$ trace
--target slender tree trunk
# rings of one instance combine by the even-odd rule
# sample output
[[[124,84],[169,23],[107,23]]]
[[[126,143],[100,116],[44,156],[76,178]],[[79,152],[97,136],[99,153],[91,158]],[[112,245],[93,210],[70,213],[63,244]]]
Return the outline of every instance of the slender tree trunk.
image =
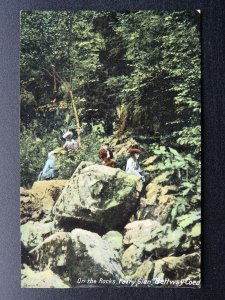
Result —
[[[78,140],[79,148],[81,145],[80,129],[80,126],[78,114],[75,102],[72,91],[70,88],[69,93],[71,100],[74,113],[75,119],[76,128]]]
[[[53,77],[55,83],[57,81],[60,85],[64,85],[68,93],[70,98],[71,98],[72,106],[74,114],[76,127],[77,135],[78,136],[77,140],[80,148],[81,144],[81,141],[80,126],[78,114],[76,106],[75,101],[72,90],[71,86],[67,81],[63,80],[55,70],[54,66],[52,69],[53,72],[52,73],[46,69],[44,70],[50,75]]]
[[[121,135],[124,134],[126,128],[128,115],[127,116],[127,111],[124,110],[122,113],[122,115],[120,119],[120,129],[119,131]]]
[[[52,70],[53,84],[53,93],[54,95],[57,91],[57,85],[56,80],[57,82],[55,71],[55,66],[52,66]]]

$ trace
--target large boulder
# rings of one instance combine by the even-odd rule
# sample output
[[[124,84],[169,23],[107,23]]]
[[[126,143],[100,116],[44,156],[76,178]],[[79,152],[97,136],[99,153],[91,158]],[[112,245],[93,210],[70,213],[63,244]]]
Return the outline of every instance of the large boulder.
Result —
[[[153,251],[156,257],[161,254],[159,253],[164,251],[170,253],[168,254],[173,254],[182,244],[185,239],[185,234],[180,227],[173,229],[170,224],[161,225],[158,221],[152,220],[147,219],[142,221],[135,221],[131,223],[127,224],[125,228],[126,230],[124,237],[124,243],[128,245],[134,244],[140,248],[143,248],[152,255]]]
[[[78,227],[98,232],[116,229],[125,225],[130,216],[134,211],[138,202],[140,192],[142,189],[142,181],[136,176],[127,174],[121,170],[101,165],[83,163],[75,172],[67,185],[53,207],[52,213],[59,225],[63,227],[66,231],[70,231],[74,228]]]
[[[51,235],[54,226],[52,222],[47,223],[43,223],[31,221],[28,221],[28,222],[22,225],[21,226],[21,241],[27,250],[32,250],[30,249],[34,248],[44,241],[44,239]]]
[[[116,251],[113,251],[106,241],[103,240],[98,234],[84,230],[80,229],[76,229],[71,232],[71,237],[74,251],[75,255],[68,258],[69,274],[71,282],[74,286],[78,281],[81,277],[87,283],[89,278],[93,278],[99,283],[101,279],[106,280],[117,280],[122,277],[122,268],[120,262],[119,257]]]
[[[42,201],[41,200],[44,209],[47,210],[51,210],[53,205],[58,198],[68,181],[69,180],[46,180],[42,181],[35,181],[32,187],[32,193],[37,195]]]
[[[98,283],[101,279],[106,280],[118,279],[122,277],[122,270],[119,258],[118,253],[112,249],[108,243],[101,238],[98,234],[81,229],[74,229],[71,233],[61,232],[56,233],[49,237],[41,244],[30,252],[34,260],[34,266],[40,270],[38,271],[43,271],[47,269],[51,269],[55,273],[59,275],[65,282],[69,282],[72,286],[76,286],[80,284],[88,284],[88,280],[92,278]]]
[[[68,180],[47,180],[45,181],[39,181],[35,182],[30,190],[27,190],[23,188],[20,189],[20,197],[21,203],[20,207],[21,213],[21,224],[23,224],[30,220],[34,221],[38,221],[44,218],[45,216],[50,214],[53,205],[58,198],[60,194],[65,186]]]
[[[169,224],[162,225],[158,222],[153,220],[145,220],[141,221],[136,221],[129,224],[125,228],[126,230],[124,238],[124,244],[130,245],[124,252],[122,258],[122,263],[124,274],[132,276],[137,272],[137,268],[140,267],[144,260],[148,259],[155,260],[172,255],[182,254],[186,249],[183,245],[185,244],[187,238],[184,232],[181,228],[172,229],[171,225]]]
[[[125,245],[130,245],[134,243],[141,236],[148,236],[149,232],[155,228],[159,227],[160,225],[158,221],[148,219],[146,220],[142,220],[136,221],[129,223],[125,226],[125,233],[123,241]]]
[[[154,270],[154,262],[153,262],[148,259],[146,260],[144,260],[141,264],[136,270],[136,272],[132,275],[127,277],[129,278],[126,279],[136,280],[139,286],[140,285],[138,282],[139,281],[143,282],[143,280],[145,280],[152,279]]]
[[[63,281],[57,274],[54,274],[52,270],[48,269],[44,271],[40,272],[33,271],[33,270],[28,267],[27,267],[21,270],[21,287],[24,288],[70,288],[70,286]]]
[[[34,221],[38,221],[43,217],[45,213],[44,212],[43,207],[41,203],[41,200],[36,197],[32,192],[31,190],[27,190],[23,188],[20,188],[20,220],[21,224],[24,224],[30,220]]]
[[[159,228],[154,229],[149,235],[147,238],[143,237],[143,241],[145,242],[145,251],[151,256],[156,258],[165,257],[165,256],[183,253],[183,250],[182,246],[186,238],[185,233],[179,228],[172,230],[170,223],[165,225]]]
[[[31,256],[32,254],[34,266],[41,271],[48,269],[48,268],[59,274],[64,278],[67,277],[67,260],[69,256],[75,257],[74,256],[70,233],[62,232],[57,232],[44,240],[43,243],[39,244],[37,247],[30,251]]]

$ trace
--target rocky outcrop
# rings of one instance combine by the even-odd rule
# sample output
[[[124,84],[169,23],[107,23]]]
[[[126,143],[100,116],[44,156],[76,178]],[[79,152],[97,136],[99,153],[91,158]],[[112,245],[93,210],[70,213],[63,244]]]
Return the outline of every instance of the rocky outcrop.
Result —
[[[135,273],[129,276],[127,276],[127,279],[134,280],[148,280],[153,278],[154,269],[155,265],[154,262],[153,262],[148,259],[142,262],[136,270]]]
[[[124,243],[130,245],[124,253],[122,257],[122,262],[124,273],[132,275],[134,272],[136,267],[141,265],[144,259],[148,257],[154,260],[171,255],[179,254],[183,252],[182,246],[186,239],[184,231],[180,228],[173,230],[169,224],[164,225],[160,225],[157,221],[149,220],[142,221],[137,221],[127,225],[126,227],[127,231],[124,237]]]
[[[27,190],[23,188],[20,188],[20,220],[21,224],[24,224],[30,220],[35,221],[36,221],[40,220],[45,214],[44,210],[41,203],[41,200],[35,197],[35,195],[30,191],[32,190]]]
[[[200,279],[199,275],[200,271],[200,255],[197,251],[186,255],[181,253],[185,253],[187,241],[189,239],[188,235],[179,229],[173,231],[169,228],[165,228],[165,224],[160,231],[157,227],[149,234],[143,230],[143,236],[141,233],[139,228],[139,236],[135,233],[129,232],[129,244],[132,240],[132,245],[129,246],[122,256],[122,265],[125,278],[131,280],[135,280],[138,282],[151,282],[151,285],[167,285],[172,287],[179,285],[185,286],[185,282],[190,281],[200,284]],[[127,242],[128,231],[125,236],[124,241]],[[196,225],[192,228],[195,228],[194,232],[197,232]],[[146,287],[146,283],[142,284]]]
[[[121,259],[123,271],[125,275],[131,275],[127,277],[130,278],[131,278],[133,274],[137,271],[137,269],[142,263],[144,247],[140,245],[138,245],[132,244],[123,254],[122,259]]]
[[[138,203],[139,195],[142,189],[142,182],[134,175],[129,175],[119,169],[112,168],[101,165],[84,165],[84,167],[79,166],[53,207],[52,213],[59,225],[67,231],[71,231],[74,227],[80,227],[97,231],[102,230],[111,230],[116,229],[126,224],[130,216],[134,211]]]
[[[132,147],[133,146],[137,144],[137,140],[136,142],[133,138],[128,138],[127,140],[122,143],[117,144],[116,145],[117,141],[115,138],[112,142],[112,145],[114,149],[114,155],[115,159],[118,159],[120,157],[128,157],[129,155],[129,151]]]
[[[94,278],[99,281],[102,277],[104,280],[111,279],[119,279],[123,275],[118,253],[112,249],[107,242],[102,239],[98,234],[81,229],[74,229],[71,233],[59,232],[49,237],[37,247],[32,250],[31,253],[35,262],[35,266],[41,271],[49,269],[62,277],[64,281],[69,281],[73,286],[80,283],[87,284],[90,278]]]
[[[70,255],[73,255],[71,238],[70,233],[62,232],[57,232],[46,239],[29,253],[33,256],[33,264],[39,271],[43,271],[47,269],[51,269],[52,270],[63,278],[68,278],[67,272],[68,274],[67,267],[67,260]]]
[[[201,232],[200,217],[200,207],[185,201],[177,186],[171,181],[171,172],[163,171],[157,172],[157,166],[161,163],[157,156],[152,156],[143,161],[143,168],[149,172],[150,183],[144,185],[136,176],[127,174],[122,170],[108,167],[90,162],[82,162],[78,167],[70,180],[66,181],[51,180],[38,182],[34,184],[31,190],[21,189],[21,223],[22,261],[23,265],[22,274],[22,287],[59,287],[63,288],[81,286],[127,286],[189,286],[188,282],[200,282],[200,236]],[[117,145],[118,154],[126,152],[127,142],[123,145]]]
[[[125,233],[123,241],[125,245],[127,245],[134,244],[136,240],[137,240],[141,237],[149,236],[147,235],[154,229],[160,227],[160,226],[159,222],[152,220],[148,219],[148,220],[135,221],[127,224],[125,227]]]
[[[152,261],[149,259],[145,259],[137,268],[134,274],[127,276],[125,276],[126,280],[129,280],[133,282],[134,286],[152,286],[181,287],[190,287],[190,283],[194,284],[191,286],[200,287],[200,279],[199,275],[200,271],[200,254],[196,252],[194,253],[185,255],[164,257],[164,258],[158,260]]]
[[[53,205],[58,198],[60,194],[65,186],[68,180],[47,180],[45,181],[39,181],[35,182],[30,190],[27,190],[23,188],[20,189],[20,197],[21,203],[20,207],[21,215],[21,224],[25,224],[28,220],[34,221],[38,221],[50,214]]]
[[[173,208],[176,202],[176,197],[175,195],[178,188],[174,185],[167,185],[163,186],[163,185],[153,181],[148,184],[146,188],[146,196],[141,198],[140,207],[137,213],[140,220],[147,219],[154,219],[158,221],[162,224],[164,224],[169,221],[170,215]]]

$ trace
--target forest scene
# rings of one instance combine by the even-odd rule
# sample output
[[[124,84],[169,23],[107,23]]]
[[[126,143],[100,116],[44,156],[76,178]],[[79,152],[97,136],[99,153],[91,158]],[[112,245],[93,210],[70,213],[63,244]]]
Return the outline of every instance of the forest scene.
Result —
[[[200,287],[201,185],[201,45],[200,26],[201,16],[199,11],[22,11],[21,16],[20,84],[20,105],[21,227],[21,286],[27,288],[68,288],[80,286]]]

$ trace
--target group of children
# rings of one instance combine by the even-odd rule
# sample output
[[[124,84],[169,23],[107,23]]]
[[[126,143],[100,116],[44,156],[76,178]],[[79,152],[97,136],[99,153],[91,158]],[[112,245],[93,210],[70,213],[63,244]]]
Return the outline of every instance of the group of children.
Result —
[[[48,153],[48,158],[43,169],[38,176],[38,180],[46,180],[56,178],[57,176],[55,169],[56,154],[63,150],[65,150],[69,155],[73,155],[73,153],[79,149],[79,145],[77,141],[73,139],[73,134],[71,131],[67,131],[63,136],[65,143],[62,148],[58,148]],[[141,150],[136,147],[130,149],[129,153],[129,157],[127,160],[125,172],[129,174],[135,175],[142,179],[143,183],[146,179],[147,174],[141,168],[138,161],[141,151]],[[110,151],[109,143],[104,143],[103,148],[99,151],[98,155],[104,165],[106,166],[115,168],[116,164],[113,158],[113,153],[111,149]]]
[[[143,171],[140,166],[138,161],[141,151],[141,150],[136,147],[132,148],[131,148],[129,152],[129,157],[127,160],[125,172],[129,174],[132,174],[137,176],[142,179],[143,183],[146,179],[146,175],[147,177],[149,175]],[[105,143],[103,146],[103,147],[99,152],[99,158],[102,159],[103,164],[110,167],[116,167],[115,161],[113,161],[113,152],[111,151],[109,147],[109,143]]]

